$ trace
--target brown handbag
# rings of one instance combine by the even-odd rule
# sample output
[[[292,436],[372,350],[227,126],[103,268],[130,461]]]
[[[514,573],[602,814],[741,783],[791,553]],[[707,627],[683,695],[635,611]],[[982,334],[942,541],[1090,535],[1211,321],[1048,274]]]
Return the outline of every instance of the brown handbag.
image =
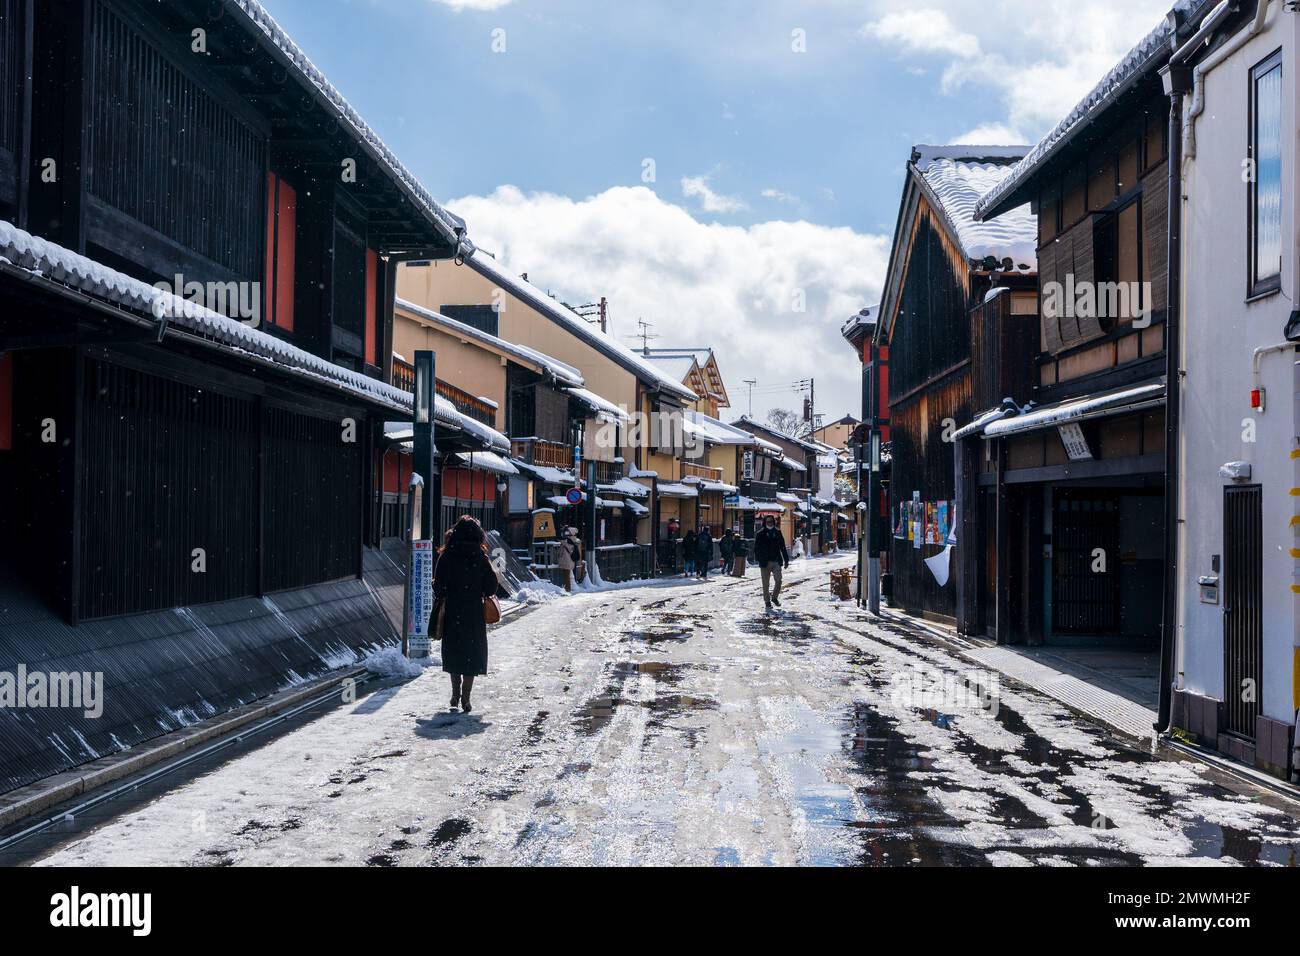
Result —
[[[501,619],[501,608],[497,597],[494,595],[489,597],[484,598],[483,604],[484,622],[489,625],[498,623]]]
[[[445,599],[440,599],[437,603],[435,615],[435,625],[432,640],[441,641],[444,636],[444,631],[446,604]]]

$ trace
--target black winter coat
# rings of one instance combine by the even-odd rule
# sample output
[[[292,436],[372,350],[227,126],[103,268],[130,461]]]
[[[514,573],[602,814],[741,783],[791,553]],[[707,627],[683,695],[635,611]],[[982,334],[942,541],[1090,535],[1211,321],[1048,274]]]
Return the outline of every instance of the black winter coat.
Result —
[[[769,562],[776,561],[788,565],[789,561],[788,553],[784,539],[779,528],[768,528],[764,527],[757,532],[754,541],[754,556],[757,563],[761,566]]]
[[[708,532],[697,535],[695,544],[697,559],[709,562],[712,558],[714,540]]]
[[[446,603],[442,648],[442,669],[451,674],[474,675],[486,674],[488,650],[483,607],[484,599],[495,594],[498,587],[498,580],[488,557],[478,545],[462,542],[447,547],[440,555],[434,573],[434,614],[440,601]],[[436,625],[435,617],[430,624],[431,634]]]

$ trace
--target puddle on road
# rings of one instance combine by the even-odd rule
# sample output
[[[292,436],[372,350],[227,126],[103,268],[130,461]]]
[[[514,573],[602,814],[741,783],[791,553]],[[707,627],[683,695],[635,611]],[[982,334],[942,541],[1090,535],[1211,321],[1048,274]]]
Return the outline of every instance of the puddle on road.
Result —
[[[1204,778],[1189,782],[1174,773],[1150,779],[1148,771],[1170,764],[1111,736],[1104,729],[1066,715],[1061,746],[1041,735],[1004,697],[992,718],[950,714],[917,707],[913,714],[952,735],[952,749],[930,755],[928,746],[907,738],[894,718],[882,714],[866,701],[854,703],[844,722],[844,751],[865,781],[855,790],[875,820],[840,822],[859,835],[858,863],[865,865],[982,865],[1016,856],[1032,861],[1088,865],[1142,865],[1143,857],[1130,848],[1099,840],[1081,845],[1055,821],[1048,821],[1015,796],[988,785],[964,786],[934,761],[941,753],[963,757],[979,774],[1009,779],[1012,785],[1049,804],[1077,829],[1115,830],[1115,821],[1093,805],[1099,787],[1106,808],[1120,807],[1145,819],[1173,829],[1190,843],[1193,857],[1229,857],[1246,865],[1264,862],[1296,866],[1299,847],[1278,839],[1296,826],[1295,819],[1279,815],[1256,831],[1203,819],[1188,819],[1187,802],[1212,797],[1224,813],[1249,812],[1249,801],[1237,801],[1231,792]],[[983,745],[963,730],[962,721],[990,719],[1023,742],[1014,752]],[[982,839],[976,846],[962,809],[974,809]],[[999,846],[984,843],[989,826],[1006,834]],[[873,673],[868,680],[878,693],[888,694],[888,686]],[[867,666],[873,671],[878,662],[872,657]]]
[[[693,712],[717,710],[719,702],[709,697],[678,693],[655,694],[650,700],[630,700],[624,692],[625,685],[644,676],[651,676],[656,686],[671,688],[677,686],[689,671],[714,671],[713,665],[659,661],[617,661],[608,665],[608,679],[603,693],[589,700],[574,711],[573,724],[583,736],[592,736],[601,732],[610,724],[619,708],[630,706],[643,708],[649,712],[648,729],[655,731],[668,727],[688,733],[693,744],[693,728],[684,728],[670,722]]]

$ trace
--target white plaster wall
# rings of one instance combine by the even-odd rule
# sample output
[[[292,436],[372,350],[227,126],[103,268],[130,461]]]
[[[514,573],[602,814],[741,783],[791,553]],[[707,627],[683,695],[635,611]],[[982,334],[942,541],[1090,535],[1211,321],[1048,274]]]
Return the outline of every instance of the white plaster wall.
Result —
[[[1265,29],[1205,78],[1206,109],[1196,124],[1197,157],[1186,166],[1183,240],[1184,312],[1180,493],[1179,663],[1182,687],[1223,700],[1223,606],[1200,603],[1197,576],[1211,574],[1211,555],[1223,553],[1223,480],[1217,475],[1220,464],[1238,459],[1252,463],[1252,482],[1262,485],[1264,549],[1264,650],[1262,714],[1289,721],[1293,718],[1291,675],[1299,599],[1291,590],[1296,563],[1289,551],[1298,544],[1289,522],[1298,501],[1290,496],[1297,472],[1289,454],[1297,446],[1295,357],[1289,350],[1263,359],[1262,382],[1267,391],[1267,409],[1258,415],[1250,407],[1253,349],[1283,341],[1282,330],[1296,300],[1296,163],[1297,17],[1274,4]],[[1283,50],[1283,265],[1281,293],[1247,303],[1247,186],[1242,180],[1242,162],[1247,152],[1249,70],[1279,47]],[[1255,419],[1255,442],[1243,441],[1244,419]]]

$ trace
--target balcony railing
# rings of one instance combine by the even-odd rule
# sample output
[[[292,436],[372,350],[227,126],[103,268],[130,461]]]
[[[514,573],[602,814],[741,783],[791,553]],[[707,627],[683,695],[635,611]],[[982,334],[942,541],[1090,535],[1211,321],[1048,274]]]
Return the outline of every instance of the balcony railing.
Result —
[[[605,461],[596,461],[596,480],[598,484],[612,484],[624,477],[624,467],[623,462]]]
[[[437,394],[449,400],[459,412],[490,427],[495,427],[496,408],[493,404],[475,396],[455,386],[441,380],[437,380],[435,386]]]
[[[410,363],[394,356],[393,362],[392,385],[402,390],[413,393],[415,384],[415,373],[414,366]]]
[[[448,400],[461,413],[490,427],[495,427],[496,409],[494,405],[442,380],[436,380],[435,387],[437,394]],[[415,370],[412,364],[394,356],[392,382],[393,386],[408,392],[414,392],[415,382]]]
[[[719,467],[713,467],[696,464],[691,462],[683,461],[681,465],[682,478],[694,477],[709,481],[718,482],[723,481],[723,469]]]
[[[571,446],[562,443],[529,437],[529,438],[511,438],[511,455],[515,458],[526,463],[569,470],[573,468],[573,452]]]

